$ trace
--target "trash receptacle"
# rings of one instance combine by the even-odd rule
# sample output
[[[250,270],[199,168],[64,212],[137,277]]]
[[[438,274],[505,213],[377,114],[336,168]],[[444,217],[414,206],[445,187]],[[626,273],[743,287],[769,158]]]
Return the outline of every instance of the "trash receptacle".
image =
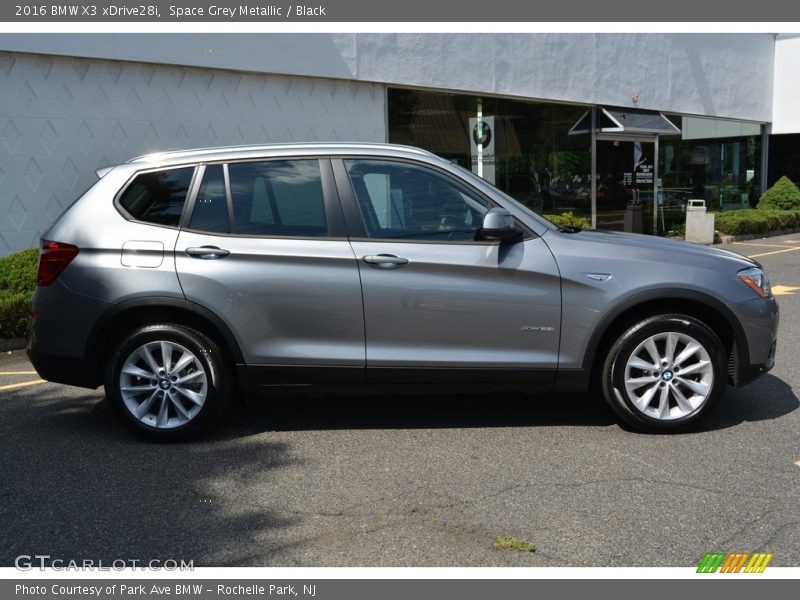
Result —
[[[715,218],[713,213],[708,214],[704,199],[689,199],[686,208],[685,241],[704,244],[711,244],[714,240],[714,230]]]
[[[624,215],[624,232],[643,233],[643,214],[642,205],[629,203],[626,208]]]

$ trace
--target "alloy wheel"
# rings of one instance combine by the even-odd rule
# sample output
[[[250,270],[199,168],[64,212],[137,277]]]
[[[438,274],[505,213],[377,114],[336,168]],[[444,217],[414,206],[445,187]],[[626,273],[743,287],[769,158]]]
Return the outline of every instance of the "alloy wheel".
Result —
[[[154,341],[142,345],[132,351],[122,366],[119,377],[119,386],[123,403],[133,416],[142,423],[158,429],[171,429],[185,425],[195,419],[204,406],[208,393],[208,377],[206,371],[198,357],[184,346],[170,341]]]
[[[699,410],[708,399],[714,386],[714,368],[710,355],[704,346],[693,337],[684,333],[669,331],[652,335],[640,343],[630,355],[625,365],[624,382],[628,396],[636,409],[646,416],[663,421],[679,419],[692,414]]]

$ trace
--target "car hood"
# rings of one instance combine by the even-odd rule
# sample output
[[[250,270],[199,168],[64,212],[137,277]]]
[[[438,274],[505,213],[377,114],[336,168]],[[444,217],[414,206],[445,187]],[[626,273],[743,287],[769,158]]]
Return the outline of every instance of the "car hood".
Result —
[[[603,230],[582,230],[574,233],[567,233],[556,231],[557,235],[563,236],[585,243],[593,243],[632,247],[653,252],[662,252],[673,257],[680,254],[683,260],[719,259],[741,264],[743,268],[753,266],[761,267],[758,262],[737,253],[718,248],[655,236]]]

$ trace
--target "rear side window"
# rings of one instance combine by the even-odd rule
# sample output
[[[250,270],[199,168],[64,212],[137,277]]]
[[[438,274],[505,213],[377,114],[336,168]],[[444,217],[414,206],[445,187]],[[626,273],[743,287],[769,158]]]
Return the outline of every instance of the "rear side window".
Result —
[[[229,176],[236,234],[247,235],[315,237],[328,235],[319,162],[314,160],[270,161],[229,164]]]
[[[138,176],[134,180],[123,193],[119,200],[120,204],[131,216],[137,220],[160,225],[178,226],[193,174],[194,167],[181,168],[144,173]]]
[[[212,165],[207,167],[195,201],[194,208],[190,224],[190,228],[195,230],[222,233],[230,233],[230,224],[224,178],[222,165]]]

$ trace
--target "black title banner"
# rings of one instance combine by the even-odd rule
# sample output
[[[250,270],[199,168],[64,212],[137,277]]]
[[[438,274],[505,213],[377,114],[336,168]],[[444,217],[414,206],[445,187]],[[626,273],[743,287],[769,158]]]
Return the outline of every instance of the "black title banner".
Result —
[[[144,2],[52,1],[15,2],[0,4],[0,21],[13,22],[323,22],[665,22],[800,22],[800,3],[781,0],[760,0],[756,5],[750,0],[672,0],[667,3],[645,3],[638,0],[573,0],[520,2],[516,0],[494,0],[490,3],[480,0],[405,0],[401,2],[377,2],[373,0],[323,0],[304,3],[267,1],[257,2],[222,0],[207,2],[165,0]]]

